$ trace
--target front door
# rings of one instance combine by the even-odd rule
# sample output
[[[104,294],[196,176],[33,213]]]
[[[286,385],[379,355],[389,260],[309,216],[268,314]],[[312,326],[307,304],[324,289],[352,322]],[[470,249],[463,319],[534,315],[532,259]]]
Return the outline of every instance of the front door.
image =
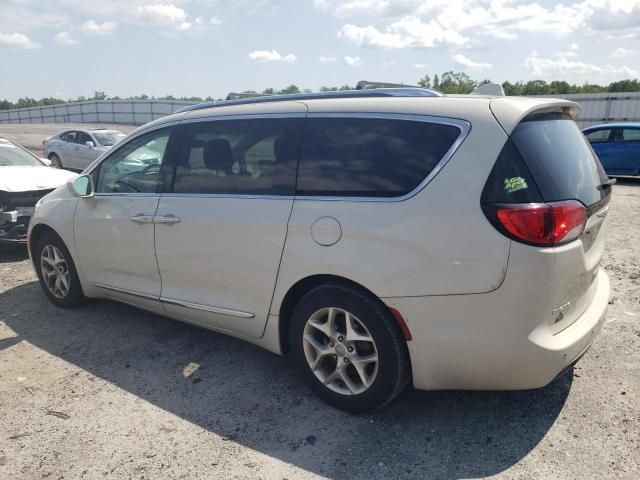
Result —
[[[157,209],[162,185],[161,160],[166,153],[171,132],[171,128],[163,128],[134,138],[113,151],[92,173],[95,184],[95,197],[80,200],[75,216],[75,237],[81,268],[92,289],[102,295],[155,310],[162,310],[159,301],[161,283],[154,250],[154,215]]]
[[[172,191],[162,195],[156,215],[156,254],[162,280],[161,298],[168,314],[184,320],[226,332],[256,338],[262,335],[268,315],[287,231],[287,223],[292,209],[296,162],[303,112],[299,111],[290,118],[268,118],[207,121],[185,125],[183,150],[177,161]]]

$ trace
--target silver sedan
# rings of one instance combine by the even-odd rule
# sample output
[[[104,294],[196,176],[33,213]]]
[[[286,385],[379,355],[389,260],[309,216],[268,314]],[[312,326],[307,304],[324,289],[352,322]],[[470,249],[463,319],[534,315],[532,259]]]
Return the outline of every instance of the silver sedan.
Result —
[[[96,129],[90,130],[67,130],[48,138],[43,141],[43,148],[44,154],[51,162],[53,167],[79,171],[84,169],[99,156],[125,137],[124,133],[118,130]]]

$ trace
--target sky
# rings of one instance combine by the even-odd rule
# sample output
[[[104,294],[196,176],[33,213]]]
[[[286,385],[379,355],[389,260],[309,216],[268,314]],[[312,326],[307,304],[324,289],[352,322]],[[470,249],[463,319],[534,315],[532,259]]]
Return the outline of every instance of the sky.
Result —
[[[640,0],[568,0],[564,3],[545,0],[145,0],[0,0],[0,97],[15,101],[19,97],[91,97],[95,90],[124,97],[133,95],[223,97],[229,92],[284,87],[291,84],[316,90],[321,86],[353,85],[359,80],[413,83],[425,75],[452,70],[465,72],[473,78],[511,81],[536,79],[607,84],[623,78],[640,78]]]

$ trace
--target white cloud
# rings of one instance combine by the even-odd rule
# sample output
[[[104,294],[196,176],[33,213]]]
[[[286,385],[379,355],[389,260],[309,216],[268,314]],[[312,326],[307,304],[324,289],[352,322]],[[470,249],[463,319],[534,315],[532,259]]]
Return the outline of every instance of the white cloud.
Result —
[[[547,77],[568,75],[587,76],[592,82],[594,76],[601,80],[610,81],[633,77],[640,77],[640,72],[632,68],[626,66],[598,65],[580,61],[572,60],[565,58],[545,58],[541,57],[534,51],[525,59],[524,64],[531,72],[534,76]]]
[[[222,24],[223,23],[223,19],[220,17],[214,15],[214,16],[211,17],[209,21],[209,24],[217,26]]]
[[[134,16],[137,22],[147,25],[176,26],[181,27],[187,23],[187,13],[181,8],[168,4],[151,4],[147,5],[138,6],[135,10]]]
[[[418,0],[314,0],[314,4],[316,8],[323,12],[330,13],[342,18],[358,15],[377,16],[397,16],[411,13],[415,11],[421,4],[426,2]]]
[[[361,58],[357,56],[354,57],[350,56],[345,56],[344,58],[344,62],[349,66],[354,67],[358,67],[363,65]]]
[[[383,65],[384,68],[388,68],[392,67],[396,65],[396,62],[394,61],[384,61],[382,65]]]
[[[421,63],[415,63],[413,66],[418,69],[423,69],[430,68],[430,66],[429,64]]]
[[[338,37],[345,39],[362,47],[394,49],[403,48],[432,48],[438,44],[461,45],[467,43],[468,39],[453,30],[443,28],[438,22],[432,20],[427,23],[416,17],[405,17],[387,26],[382,32],[373,26],[361,27],[351,24],[344,25],[338,32]]]
[[[578,44],[574,42],[572,43],[571,44],[569,48],[572,50],[578,50],[579,48]]]
[[[611,58],[625,58],[633,55],[634,53],[632,50],[621,47],[619,47],[611,54]]]
[[[331,55],[327,56],[320,56],[318,60],[321,63],[331,63],[336,62],[337,58],[335,55]]]
[[[483,62],[475,62],[461,54],[455,54],[452,58],[456,64],[470,70],[481,70],[490,68],[493,66],[489,63]]]
[[[76,41],[71,35],[68,31],[61,31],[55,35],[54,40],[57,43],[61,45],[72,45],[77,43]]]
[[[110,21],[106,21],[100,24],[93,20],[89,20],[80,25],[79,29],[83,33],[87,35],[111,35],[114,31],[117,26],[115,22]]]
[[[270,51],[262,50],[256,50],[248,54],[248,57],[253,60],[260,62],[276,62],[293,63],[298,60],[296,56],[292,54],[290,54],[283,56],[275,49]]]
[[[339,31],[339,37],[365,47],[398,48],[432,47],[438,44],[462,45],[479,36],[488,36],[505,40],[514,40],[524,33],[538,32],[559,36],[579,31],[590,32],[597,30],[606,30],[612,34],[629,35],[640,28],[640,0],[576,0],[547,6],[536,0],[451,0],[447,2],[438,2],[434,0],[314,0],[315,7],[319,10],[342,18],[358,16],[397,18],[383,26],[346,23]]]
[[[19,48],[24,49],[31,49],[38,48],[41,46],[35,42],[25,35],[20,33],[6,33],[0,32],[0,48],[11,47]]]

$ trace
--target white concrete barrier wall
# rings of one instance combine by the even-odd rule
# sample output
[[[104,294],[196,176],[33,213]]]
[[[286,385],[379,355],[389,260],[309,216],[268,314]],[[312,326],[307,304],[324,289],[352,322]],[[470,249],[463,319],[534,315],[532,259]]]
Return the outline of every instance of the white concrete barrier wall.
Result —
[[[156,100],[107,100],[105,101],[91,101],[0,111],[0,123],[96,123],[141,125],[174,112],[183,107],[194,103],[188,101]],[[640,92],[612,93],[555,95],[551,97],[565,98],[580,103],[582,111],[577,123],[583,128],[596,124],[618,122],[640,122]]]
[[[158,118],[168,115],[185,106],[194,104],[186,101],[152,100],[139,100],[135,101],[123,100],[107,100],[105,101],[90,101],[20,109],[0,111],[0,123],[96,123],[142,125]]]

